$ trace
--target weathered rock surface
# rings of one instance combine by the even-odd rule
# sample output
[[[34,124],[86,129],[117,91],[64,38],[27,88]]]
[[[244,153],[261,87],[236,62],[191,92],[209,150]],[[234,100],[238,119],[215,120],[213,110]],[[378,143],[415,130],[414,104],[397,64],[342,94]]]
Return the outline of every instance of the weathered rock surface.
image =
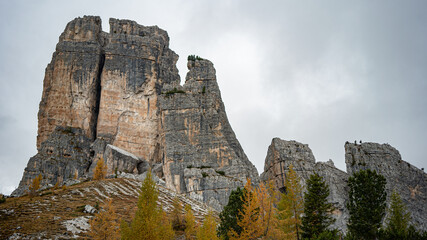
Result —
[[[101,19],[98,17],[88,17],[78,18],[68,23],[64,31],[61,35],[51,62],[46,69],[44,81],[42,98],[39,106],[37,148],[47,139],[57,126],[69,126],[83,129],[84,133],[88,138],[93,140],[96,135],[96,128],[98,105],[100,78],[99,76],[102,69],[103,57],[102,52]]]
[[[247,178],[251,178],[254,182],[258,182],[258,173],[253,164],[248,160],[233,131],[228,121],[217,82],[215,70],[212,63],[207,60],[189,60],[188,65],[189,70],[183,87],[173,84],[165,85],[163,95],[159,98],[161,111],[162,137],[162,146],[164,146],[163,169],[167,186],[180,192],[185,193],[209,203],[219,209],[227,203],[229,194],[239,186],[243,186]]]
[[[47,140],[42,143],[37,154],[29,160],[18,188],[12,193],[12,196],[19,196],[24,194],[28,191],[28,187],[34,178],[41,174],[43,178],[40,185],[42,186],[53,186],[57,183],[62,184],[69,179],[78,179],[86,176],[87,171],[92,163],[90,159],[90,139],[86,137],[83,130],[75,128],[58,126],[53,133],[49,136]]]
[[[107,175],[110,176],[117,174],[117,172],[121,172],[137,174],[141,174],[149,169],[149,163],[139,158],[133,154],[126,151],[115,146],[108,144],[105,149],[104,156],[104,160],[106,164],[107,168]]]
[[[409,163],[402,160],[399,151],[388,144],[369,143],[355,144],[346,142],[345,147],[345,159],[348,173],[352,174],[357,171],[369,169],[374,170],[385,177],[387,181],[386,187],[388,196],[391,196],[392,191],[395,190],[399,193],[403,201],[412,215],[412,223],[420,229],[427,230],[427,174]]]
[[[295,141],[286,141],[278,138],[274,138],[268,150],[265,162],[264,172],[261,176],[261,181],[274,181],[276,188],[283,191],[287,171],[289,170],[289,166],[292,165],[294,170],[301,179],[301,185],[306,189],[306,182],[312,173],[316,172],[324,178],[330,189],[329,202],[333,203],[336,208],[336,210],[332,213],[336,220],[335,224],[332,226],[346,232],[346,225],[349,215],[345,206],[347,199],[347,173],[335,168],[331,160],[327,163],[319,162],[316,163],[313,153],[307,144],[303,144]]]
[[[75,19],[68,24],[60,38],[51,63],[47,67],[39,113],[39,127],[37,164],[48,160],[40,148],[53,132],[56,126],[79,128],[87,140],[88,164],[83,176],[90,177],[97,162],[102,158],[106,161],[109,175],[115,174],[115,170],[134,173],[140,173],[149,167],[153,168],[156,176],[163,177],[168,187],[210,203],[217,209],[227,203],[230,192],[238,186],[243,186],[247,178],[252,178],[256,184],[258,177],[257,170],[249,161],[236,138],[227,118],[217,82],[213,64],[207,60],[188,61],[189,71],[184,86],[179,85],[180,79],[176,65],[178,55],[169,49],[169,38],[167,32],[155,26],[147,27],[128,20],[110,19],[110,33],[102,32],[100,17],[84,17]],[[39,168],[31,160],[19,187],[24,189],[39,172],[44,176],[52,174],[50,168]],[[62,181],[72,178],[63,175]]]

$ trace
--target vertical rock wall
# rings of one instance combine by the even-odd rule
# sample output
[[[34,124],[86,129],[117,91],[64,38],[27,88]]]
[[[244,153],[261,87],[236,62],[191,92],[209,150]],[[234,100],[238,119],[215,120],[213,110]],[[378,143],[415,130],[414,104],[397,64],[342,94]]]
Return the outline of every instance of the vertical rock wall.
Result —
[[[316,163],[313,153],[307,144],[303,144],[295,141],[285,141],[275,137],[268,149],[265,164],[264,171],[261,176],[261,181],[274,181],[276,188],[283,191],[287,173],[291,164],[294,170],[300,178],[302,187],[306,189],[306,182],[312,173],[316,172],[324,178],[325,182],[329,185],[330,193],[328,198],[329,202],[333,203],[336,209],[333,214],[336,220],[335,224],[333,226],[345,232],[346,230],[346,224],[349,216],[346,207],[345,207],[347,199],[347,182],[348,174],[336,168],[331,161],[326,163],[320,162]]]
[[[387,181],[386,188],[389,202],[392,191],[395,190],[399,193],[403,201],[406,205],[412,216],[412,222],[417,228],[427,230],[427,174],[423,171],[419,169],[407,162],[402,160],[400,153],[394,148],[387,144],[368,143],[356,144],[346,142],[345,147],[345,159],[348,173],[352,174],[357,171],[369,169],[374,170],[385,177]]]
[[[164,82],[179,82],[179,76],[175,64],[178,58],[176,54],[168,48],[169,40],[167,33],[157,27],[145,27],[128,20],[110,19],[110,32],[107,36],[104,49],[105,53],[105,63],[102,74],[100,107],[97,130],[98,137],[102,137],[115,146],[122,148],[144,159],[152,161],[159,135],[158,123],[159,119],[159,111],[157,101],[158,94]]]
[[[94,139],[96,135],[97,107],[97,100],[99,95],[97,91],[100,82],[99,73],[102,67],[103,60],[102,53],[101,20],[99,17],[86,17],[82,18],[78,18],[68,23],[64,31],[61,35],[51,62],[46,69],[42,97],[39,108],[38,119],[38,128],[37,147],[39,148],[42,144],[54,130],[56,126],[66,126],[77,127],[83,129],[85,135],[91,139]]]
[[[252,178],[256,183],[258,178],[257,170],[247,158],[236,137],[228,121],[216,78],[215,70],[212,63],[207,60],[189,60],[188,65],[189,70],[184,86],[173,84],[166,86],[160,99],[162,138],[162,144],[164,148],[163,161],[163,169],[167,186],[180,192],[185,193],[209,203],[219,209],[228,202],[229,193],[239,186],[243,186],[247,178]]]

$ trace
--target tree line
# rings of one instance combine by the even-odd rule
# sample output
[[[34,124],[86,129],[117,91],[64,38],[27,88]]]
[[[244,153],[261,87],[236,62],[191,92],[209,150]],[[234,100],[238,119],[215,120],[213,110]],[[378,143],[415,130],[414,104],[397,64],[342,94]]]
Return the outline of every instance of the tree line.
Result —
[[[186,239],[203,240],[213,239],[235,240],[252,239],[292,239],[299,240],[378,239],[382,240],[401,239],[427,239],[427,232],[418,232],[414,226],[409,224],[411,218],[410,213],[397,192],[393,190],[390,207],[386,206],[387,195],[385,189],[386,179],[375,171],[365,170],[354,173],[348,180],[348,201],[347,206],[350,216],[347,226],[348,230],[345,236],[337,229],[331,227],[334,222],[333,211],[336,210],[332,203],[328,202],[329,188],[324,179],[317,173],[313,173],[307,181],[307,188],[305,192],[302,187],[298,176],[290,164],[282,193],[277,191],[272,182],[262,183],[257,187],[253,186],[249,178],[244,188],[238,188],[231,192],[228,203],[217,219],[211,210],[201,223],[196,222],[193,211],[190,205],[182,206],[177,197],[173,200],[171,213],[167,216],[161,206],[157,204],[158,196],[158,189],[149,171],[142,184],[136,211],[132,221],[119,220],[112,205],[111,200],[107,201],[99,212],[90,222],[91,226],[90,237],[94,239],[174,239],[176,231],[183,233]],[[104,174],[104,167],[99,166],[100,174],[95,170],[97,179],[102,179]],[[387,211],[388,216],[383,223]]]

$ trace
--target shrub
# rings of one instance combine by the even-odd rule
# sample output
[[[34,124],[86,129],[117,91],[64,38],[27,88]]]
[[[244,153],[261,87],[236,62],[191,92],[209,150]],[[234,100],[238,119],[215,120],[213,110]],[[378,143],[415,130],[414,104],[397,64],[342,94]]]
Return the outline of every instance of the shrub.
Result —
[[[216,173],[217,173],[223,176],[225,176],[225,172],[224,171],[216,170],[215,169]]]
[[[204,178],[208,176],[209,175],[205,172],[202,172],[203,179]]]
[[[6,199],[4,195],[0,194],[0,204],[6,202]]]
[[[178,93],[185,94],[185,91],[181,90],[178,90],[177,88],[173,88],[175,89],[169,91],[165,93],[166,97],[168,97],[174,94]]]

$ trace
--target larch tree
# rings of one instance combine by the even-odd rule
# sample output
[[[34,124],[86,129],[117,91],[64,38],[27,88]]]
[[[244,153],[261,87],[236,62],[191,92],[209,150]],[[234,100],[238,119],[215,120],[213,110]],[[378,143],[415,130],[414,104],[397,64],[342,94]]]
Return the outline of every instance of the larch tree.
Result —
[[[332,212],[334,208],[332,204],[328,202],[329,190],[329,186],[325,182],[323,178],[316,173],[309,176],[311,177],[307,181],[307,190],[304,195],[304,215],[302,218],[302,223],[301,227],[302,233],[302,238],[307,239],[315,239],[320,236],[323,232],[327,231],[328,227],[336,221],[332,216]]]
[[[184,215],[185,228],[184,233],[185,231],[185,239],[190,240],[194,240],[196,236],[197,226],[196,228],[196,223],[192,208],[191,209],[191,205],[187,204],[185,207],[185,217]]]
[[[205,218],[201,227],[200,226],[197,232],[197,240],[219,240],[218,235],[217,237],[216,230],[217,224],[213,215],[213,211],[209,211],[207,216]]]
[[[171,214],[172,224],[173,228],[175,231],[184,230],[185,226],[183,221],[182,206],[179,200],[178,196],[175,196],[172,202],[172,210]]]
[[[128,240],[154,240],[173,239],[174,235],[172,225],[160,206],[157,205],[158,195],[158,191],[156,187],[156,184],[152,178],[151,171],[148,171],[146,178],[143,181],[137,205],[138,208],[133,219],[129,225],[126,221],[122,221],[121,227],[122,239]]]
[[[103,211],[101,210],[90,220],[90,224],[91,228],[89,235],[91,239],[98,240],[116,240],[120,239],[120,227],[119,220],[117,216],[114,208],[112,204],[112,199],[107,200],[102,207]]]
[[[368,169],[369,170],[362,170],[353,174],[348,180],[349,190],[349,198],[347,206],[350,216],[347,226],[348,226],[348,235],[350,238],[363,239],[376,239],[380,228],[382,220],[385,214],[386,204],[386,190],[385,192],[386,179],[381,175]]]
[[[304,212],[303,203],[302,191],[302,187],[300,183],[300,179],[294,170],[292,165],[290,165],[287,174],[285,181],[285,191],[281,193],[280,200],[277,207],[277,211],[275,223],[274,236],[280,239],[301,239],[301,216]]]
[[[94,180],[99,180],[104,179],[107,173],[107,167],[104,162],[104,160],[105,159],[102,158],[98,159],[97,164],[94,171]]]
[[[391,201],[390,206],[388,210],[388,216],[386,220],[387,223],[385,231],[388,236],[388,239],[404,239],[408,234],[409,222],[411,218],[411,214],[407,210],[406,206],[403,202],[399,194],[394,190],[391,196]]]
[[[36,195],[36,191],[40,188],[40,184],[42,179],[42,175],[40,173],[38,176],[33,179],[30,186],[29,187],[29,193],[30,197],[32,197]]]

